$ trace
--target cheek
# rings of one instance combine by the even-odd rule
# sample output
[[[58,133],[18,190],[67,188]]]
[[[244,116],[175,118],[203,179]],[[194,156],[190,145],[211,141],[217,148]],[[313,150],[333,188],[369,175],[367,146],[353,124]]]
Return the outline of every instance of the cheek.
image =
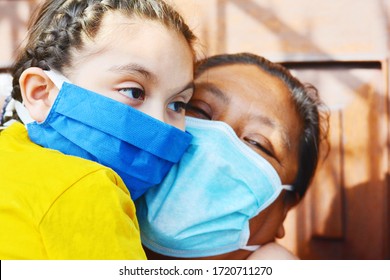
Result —
[[[185,131],[185,120],[183,115],[183,118],[180,120],[176,120],[169,124],[183,131]]]
[[[286,160],[283,164],[283,168],[279,171],[278,172],[280,175],[281,180],[283,184],[293,184],[297,176],[298,172],[299,165],[298,154],[298,149],[297,147],[292,149],[297,152],[287,154]]]
[[[283,200],[280,195],[277,200],[267,208],[258,215],[250,220],[250,231],[251,233],[249,241],[249,245],[261,245],[273,241],[276,237],[279,227],[283,224],[284,216],[283,205]]]

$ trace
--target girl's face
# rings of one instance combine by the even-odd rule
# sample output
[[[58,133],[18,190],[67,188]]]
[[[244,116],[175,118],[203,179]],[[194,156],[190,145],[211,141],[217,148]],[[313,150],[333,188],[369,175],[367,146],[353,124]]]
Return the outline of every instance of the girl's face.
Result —
[[[106,15],[96,36],[92,39],[85,39],[86,42],[81,50],[75,50],[72,54],[72,65],[64,70],[64,74],[75,84],[79,86],[103,95],[133,107],[153,117],[178,128],[184,130],[185,126],[185,105],[190,99],[193,93],[193,54],[188,44],[182,35],[156,21],[146,20],[138,17],[128,18],[119,13],[113,12]]]

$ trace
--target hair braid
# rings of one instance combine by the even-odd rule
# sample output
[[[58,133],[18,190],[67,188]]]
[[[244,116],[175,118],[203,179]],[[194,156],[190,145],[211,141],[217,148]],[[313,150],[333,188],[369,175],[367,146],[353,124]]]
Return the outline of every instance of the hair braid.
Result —
[[[24,70],[30,67],[38,67],[44,70],[54,69],[60,72],[64,71],[66,67],[71,67],[72,63],[72,50],[81,48],[86,38],[94,38],[100,27],[104,13],[111,10],[119,10],[127,16],[137,16],[152,20],[158,21],[182,34],[192,49],[195,57],[195,53],[192,47],[196,37],[192,32],[178,13],[171,7],[162,0],[46,0],[38,11],[30,27],[26,45],[21,51],[11,71],[13,78],[13,86],[12,97],[17,100],[22,101],[19,83],[19,79]]]
[[[61,0],[59,4],[47,11],[46,17],[40,16],[29,33],[28,43],[24,50],[17,61],[12,68],[13,82],[13,89],[12,94],[13,98],[22,101],[19,83],[20,76],[24,70],[30,67],[38,67],[44,70],[55,69],[62,72],[63,67],[69,65],[71,57],[70,48],[79,48],[82,44],[82,37],[81,39],[84,17],[83,19],[84,12],[89,5],[94,2],[95,10],[102,10],[100,6],[100,1]],[[41,9],[45,10],[45,6]]]

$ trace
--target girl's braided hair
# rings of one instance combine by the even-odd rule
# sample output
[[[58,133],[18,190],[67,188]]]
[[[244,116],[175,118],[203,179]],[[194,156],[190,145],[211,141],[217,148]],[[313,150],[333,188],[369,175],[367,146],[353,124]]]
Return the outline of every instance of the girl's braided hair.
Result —
[[[24,70],[30,67],[38,67],[44,70],[48,70],[52,69],[63,72],[65,68],[70,66],[72,61],[72,50],[78,50],[82,48],[84,43],[85,38],[94,38],[98,31],[104,14],[108,11],[113,11],[118,10],[127,16],[134,16],[151,20],[155,20],[160,22],[166,26],[175,30],[183,35],[194,53],[193,45],[196,38],[181,16],[170,6],[162,0],[46,0],[37,12],[29,31],[26,45],[20,52],[11,70],[13,78],[13,86],[12,97],[17,100],[22,101],[19,83],[19,79]]]

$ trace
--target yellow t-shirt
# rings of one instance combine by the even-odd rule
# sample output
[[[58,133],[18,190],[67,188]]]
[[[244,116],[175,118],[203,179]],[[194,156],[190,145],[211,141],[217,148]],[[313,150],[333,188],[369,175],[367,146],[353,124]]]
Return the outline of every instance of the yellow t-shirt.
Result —
[[[40,147],[29,140],[25,127],[21,123],[16,123],[0,133],[0,259],[146,259],[140,240],[139,229],[135,211],[135,207],[127,189],[120,177],[112,170],[97,163],[77,157],[64,155],[58,151]]]

